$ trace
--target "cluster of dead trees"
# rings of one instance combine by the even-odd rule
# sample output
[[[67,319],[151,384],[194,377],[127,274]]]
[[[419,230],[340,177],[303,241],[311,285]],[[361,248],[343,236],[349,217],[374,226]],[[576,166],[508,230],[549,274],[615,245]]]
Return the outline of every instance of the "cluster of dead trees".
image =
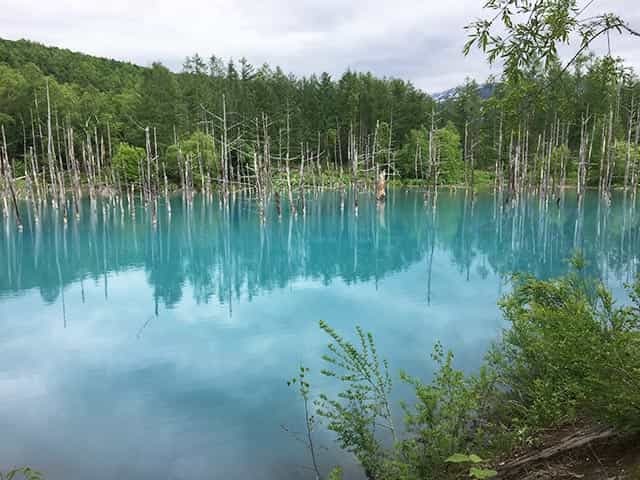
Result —
[[[347,132],[334,131],[333,151],[329,151],[328,133],[318,132],[316,140],[293,145],[290,116],[276,121],[265,114],[249,120],[239,112],[228,112],[226,98],[222,94],[220,114],[202,108],[202,139],[208,145],[198,145],[198,152],[184,151],[174,128],[173,147],[176,154],[172,171],[177,171],[179,183],[167,175],[167,156],[159,146],[156,129],[150,126],[139,126],[144,132],[144,153],[131,165],[116,165],[109,123],[87,122],[79,131],[59,116],[50,99],[47,84],[45,113],[41,115],[37,97],[30,115],[30,125],[23,124],[24,146],[21,162],[10,156],[3,128],[0,156],[0,203],[5,217],[12,214],[21,229],[20,200],[28,202],[37,223],[41,206],[47,204],[60,211],[63,220],[80,215],[81,199],[86,196],[95,210],[97,197],[107,198],[101,208],[113,205],[135,216],[136,205],[142,205],[150,214],[153,224],[157,222],[160,201],[171,214],[170,195],[177,188],[187,204],[192,203],[196,190],[211,201],[216,190],[221,205],[225,205],[231,192],[249,191],[256,199],[261,219],[265,220],[268,203],[273,199],[279,217],[286,202],[292,215],[305,214],[308,191],[330,188],[346,189],[371,190],[379,203],[385,201],[388,177],[396,172],[392,136],[393,122],[376,124],[374,132],[358,132],[352,124]],[[613,131],[618,112],[612,107],[606,116],[585,114],[577,127],[558,117],[540,133],[533,135],[526,120],[507,133],[501,116],[495,141],[494,189],[516,200],[525,192],[540,194],[541,198],[557,198],[568,184],[575,184],[578,198],[583,199],[588,186],[597,178],[597,190],[609,201],[613,184],[618,183],[635,198],[640,174],[640,108],[632,102],[625,140],[620,140]],[[428,138],[428,152],[416,151],[416,178],[424,178],[426,188],[438,192],[440,165],[434,110]],[[462,146],[465,186],[475,188],[475,153],[478,142],[466,124]],[[579,127],[579,149],[573,156],[569,146],[570,133]],[[427,153],[427,174],[422,163],[422,153]],[[215,161],[205,157],[201,150],[210,150]],[[358,210],[358,195],[353,195],[353,209]],[[624,153],[624,165],[620,166],[622,149]]]
[[[535,192],[543,198],[558,197],[568,185],[575,186],[578,200],[582,201],[588,188],[593,186],[606,201],[610,202],[613,186],[618,185],[635,200],[640,176],[640,108],[632,103],[625,140],[621,140],[614,135],[614,118],[616,114],[613,106],[606,115],[583,114],[580,124],[576,126],[557,118],[533,139],[526,122],[521,123],[516,130],[505,135],[501,118],[496,148],[495,176],[494,187],[496,191],[507,192],[511,199],[516,199],[525,192]],[[576,155],[572,155],[569,140],[572,128],[579,128],[579,146]],[[576,177],[568,180],[571,171]]]

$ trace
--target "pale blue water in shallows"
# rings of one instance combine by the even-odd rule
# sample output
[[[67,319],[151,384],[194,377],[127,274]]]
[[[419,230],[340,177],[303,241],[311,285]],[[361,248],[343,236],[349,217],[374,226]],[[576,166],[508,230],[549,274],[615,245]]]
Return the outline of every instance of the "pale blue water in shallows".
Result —
[[[327,339],[317,326],[321,318],[351,338],[357,323],[375,335],[380,354],[388,358],[395,379],[400,368],[427,380],[433,370],[428,355],[437,339],[455,352],[457,365],[472,372],[505,324],[495,303],[509,288],[507,273],[521,270],[545,277],[565,273],[570,252],[582,248],[591,274],[601,276],[621,300],[624,296],[623,284],[637,272],[640,245],[639,218],[622,195],[615,195],[610,208],[590,194],[581,212],[569,192],[559,208],[552,199],[546,208],[535,198],[525,199],[516,209],[489,194],[479,194],[474,203],[462,192],[440,191],[436,209],[424,205],[423,192],[394,190],[382,210],[368,194],[361,194],[357,218],[348,197],[343,212],[336,192],[309,196],[306,215],[292,218],[285,207],[279,221],[271,204],[266,223],[261,226],[254,201],[238,195],[224,212],[217,199],[206,206],[198,196],[189,210],[175,197],[170,219],[162,206],[156,230],[142,207],[135,216],[98,205],[94,214],[85,202],[79,222],[71,218],[66,228],[57,214],[45,212],[37,228],[23,204],[24,231],[19,234],[10,218],[0,232],[0,466],[28,464],[43,471],[48,479],[265,479],[310,478],[308,453],[290,432],[302,429],[303,407],[286,383],[302,362],[317,375]],[[340,453],[329,432],[318,431],[322,468],[341,462],[350,472],[354,461]],[[336,393],[334,383],[312,376],[313,389]],[[401,386],[394,397],[409,395]]]

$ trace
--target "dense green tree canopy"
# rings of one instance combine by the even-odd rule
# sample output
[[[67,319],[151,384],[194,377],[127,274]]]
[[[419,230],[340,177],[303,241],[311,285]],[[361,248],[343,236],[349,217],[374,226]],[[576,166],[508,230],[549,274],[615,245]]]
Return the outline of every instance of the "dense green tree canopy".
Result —
[[[575,179],[581,140],[587,130],[592,154],[587,177],[592,185],[599,172],[600,152],[605,144],[606,158],[619,160],[624,148],[613,144],[634,143],[627,151],[636,152],[640,84],[636,75],[617,58],[579,55],[568,70],[554,57],[545,62],[518,63],[519,74],[493,78],[483,85],[470,79],[445,101],[437,102],[409,82],[350,71],[334,79],[327,73],[305,77],[288,76],[278,67],[252,65],[245,59],[224,61],[218,57],[188,56],[181,72],[175,73],[158,63],[146,68],[21,41],[0,40],[0,120],[6,129],[10,157],[19,162],[32,147],[40,158],[46,153],[46,89],[49,85],[55,145],[64,145],[65,127],[73,127],[78,143],[88,139],[114,153],[119,142],[145,149],[145,128],[149,126],[152,140],[172,182],[179,178],[176,141],[184,153],[193,156],[194,179],[199,173],[195,144],[207,158],[203,165],[215,177],[220,168],[223,111],[226,115],[227,136],[234,141],[228,155],[233,168],[252,169],[252,155],[241,155],[257,142],[269,140],[271,154],[278,159],[289,146],[293,163],[299,162],[302,151],[320,152],[324,164],[350,170],[350,155],[355,151],[366,170],[366,157],[403,177],[427,179],[437,171],[430,162],[439,157],[439,183],[471,181],[470,169],[485,170],[485,176],[512,176],[514,153],[526,155],[529,176],[537,176],[544,153],[562,146],[566,154],[556,157],[561,164],[552,169],[555,173],[570,169],[564,176]],[[625,172],[618,160],[613,171],[612,183],[622,183]],[[432,136],[437,148],[428,146]],[[624,163],[634,155],[625,154]],[[555,88],[547,88],[553,78]]]
[[[132,146],[126,143],[121,143],[116,147],[113,159],[113,164],[117,177],[122,181],[131,182],[135,182],[139,181],[140,174],[138,166],[145,157],[146,154],[144,149]]]

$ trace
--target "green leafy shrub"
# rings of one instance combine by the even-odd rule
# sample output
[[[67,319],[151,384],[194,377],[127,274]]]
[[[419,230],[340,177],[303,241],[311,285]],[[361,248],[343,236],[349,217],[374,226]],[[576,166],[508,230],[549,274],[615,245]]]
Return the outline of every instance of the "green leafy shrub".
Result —
[[[396,166],[402,177],[411,178],[421,177],[428,167],[429,157],[429,143],[428,132],[423,128],[419,129],[412,129],[408,134],[403,147],[399,152],[397,158]]]
[[[513,276],[513,291],[502,300],[501,308],[510,325],[488,355],[487,361],[475,375],[467,375],[453,367],[453,355],[437,343],[431,356],[438,367],[429,384],[403,373],[399,376],[415,390],[415,402],[410,406],[404,404],[405,424],[402,436],[396,435],[389,398],[392,384],[386,361],[379,359],[372,335],[356,327],[357,342],[352,344],[323,321],[319,325],[332,339],[324,359],[330,365],[322,374],[338,379],[343,387],[335,399],[322,394],[316,405],[318,415],[328,420],[328,428],[335,432],[340,446],[356,456],[369,479],[397,479],[406,480],[459,478],[463,475],[480,480],[497,475],[479,456],[459,452],[475,452],[491,457],[509,452],[516,442],[529,442],[538,430],[581,420],[610,425],[622,430],[640,431],[640,280],[629,287],[630,305],[616,306],[609,291],[601,283],[583,276],[584,261],[577,256],[573,261],[574,270],[566,276],[551,280],[539,280],[529,276]]]
[[[445,460],[455,453],[470,448],[481,448],[484,443],[484,419],[495,393],[493,377],[487,368],[482,368],[478,375],[468,376],[453,367],[453,352],[445,352],[442,346],[437,343],[431,357],[438,367],[430,384],[426,384],[403,373],[401,378],[413,386],[416,394],[416,402],[412,408],[404,405],[406,426],[409,437],[400,443],[399,448],[403,457],[411,466],[415,478],[435,478],[443,476],[447,467]]]
[[[490,469],[481,467],[480,464],[484,463],[484,460],[477,455],[473,454],[468,455],[459,453],[451,456],[444,461],[448,463],[472,465],[469,467],[468,477],[478,480],[488,479],[497,476],[497,471]]]
[[[464,175],[464,166],[462,155],[460,135],[453,123],[448,122],[445,127],[435,130],[433,135],[434,147],[432,154],[437,155],[438,167],[438,184],[458,184],[462,182]],[[398,153],[396,166],[401,176],[406,179],[421,178],[431,171],[431,176],[428,180],[429,184],[433,182],[433,168],[429,165],[430,157],[429,133],[425,128],[420,129],[412,129],[409,133],[402,148]]]
[[[572,421],[580,417],[586,417],[627,429],[640,429],[640,281],[629,287],[632,306],[616,307],[610,293],[601,283],[583,278],[579,269],[560,279],[544,281],[525,276],[514,277],[514,291],[502,302],[501,307],[510,324],[501,342],[492,352],[491,360],[503,384],[507,387],[515,415],[523,422],[535,427],[556,425]]]
[[[404,404],[406,437],[398,439],[388,398],[392,385],[386,361],[379,359],[372,335],[356,327],[358,342],[354,344],[346,340],[325,322],[320,322],[320,327],[333,339],[328,348],[330,353],[322,358],[330,365],[322,374],[338,379],[344,387],[335,399],[321,393],[317,414],[328,420],[328,428],[336,433],[340,446],[355,455],[363,467],[368,478],[387,479],[453,478],[457,472],[452,472],[445,460],[456,452],[486,443],[483,419],[495,393],[494,379],[485,367],[477,376],[465,376],[463,372],[453,368],[453,355],[437,343],[432,356],[438,367],[432,383],[427,384],[401,373],[401,379],[414,387],[417,401],[412,408]],[[386,448],[385,433],[392,442],[393,448]]]
[[[378,478],[383,471],[385,452],[376,432],[381,428],[389,432],[395,441],[395,431],[388,397],[392,384],[386,360],[379,360],[372,335],[356,327],[359,343],[358,347],[346,340],[325,322],[321,321],[320,326],[334,341],[328,345],[330,353],[322,357],[329,367],[321,372],[326,376],[338,379],[345,387],[334,400],[321,393],[318,405],[318,414],[328,420],[328,428],[336,433],[341,447],[355,455],[369,478]]]
[[[202,179],[200,172],[200,166],[202,163],[202,172],[205,177],[208,171],[212,179],[218,177],[220,166],[219,156],[215,146],[215,141],[211,136],[201,131],[196,131],[176,145],[169,146],[167,150],[166,172],[169,179],[176,182],[180,181],[180,168],[188,157],[191,168],[191,174],[197,187],[200,187]]]
[[[435,133],[436,146],[440,167],[439,184],[457,184],[462,183],[464,176],[464,165],[462,157],[461,137],[453,122],[448,122],[444,128],[438,129]]]
[[[474,184],[476,187],[491,186],[495,183],[495,174],[484,170],[476,169],[474,171]]]
[[[116,148],[113,160],[113,165],[116,175],[119,175],[122,182],[131,183],[139,181],[140,177],[140,164],[145,160],[146,156],[145,149],[133,146],[126,143],[120,143]]]

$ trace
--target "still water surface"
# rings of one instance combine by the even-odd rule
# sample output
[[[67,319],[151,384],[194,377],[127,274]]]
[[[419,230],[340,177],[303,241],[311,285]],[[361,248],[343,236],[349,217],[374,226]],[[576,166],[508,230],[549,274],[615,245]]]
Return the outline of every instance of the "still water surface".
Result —
[[[29,464],[43,471],[49,479],[202,479],[206,478],[259,479],[309,478],[307,452],[285,429],[302,429],[302,406],[286,383],[302,362],[316,372],[327,341],[316,324],[321,318],[349,336],[357,323],[376,336],[379,351],[389,359],[395,379],[400,368],[428,380],[432,368],[428,355],[436,339],[455,352],[457,365],[472,372],[504,324],[495,302],[509,289],[508,272],[524,271],[545,277],[565,273],[570,252],[581,248],[589,262],[589,273],[601,276],[621,300],[624,284],[637,272],[640,249],[639,216],[620,194],[609,208],[591,194],[581,211],[570,193],[559,209],[553,201],[546,207],[533,197],[514,208],[489,194],[480,194],[472,204],[463,192],[440,192],[436,209],[425,205],[422,192],[394,190],[382,210],[369,195],[361,194],[358,217],[349,204],[341,211],[339,195],[330,192],[309,198],[306,216],[291,217],[285,209],[280,220],[270,208],[268,221],[261,226],[254,202],[239,196],[231,201],[228,212],[198,196],[189,210],[176,197],[170,218],[162,208],[155,230],[141,207],[134,217],[117,209],[83,206],[81,219],[65,226],[52,211],[45,212],[38,227],[27,214],[24,233],[17,233],[11,222],[1,225],[0,242],[0,466]],[[352,460],[339,453],[329,433],[318,431],[323,469],[337,462],[354,469]],[[336,386],[317,378],[315,387],[332,393]],[[395,396],[408,394],[401,386]]]

